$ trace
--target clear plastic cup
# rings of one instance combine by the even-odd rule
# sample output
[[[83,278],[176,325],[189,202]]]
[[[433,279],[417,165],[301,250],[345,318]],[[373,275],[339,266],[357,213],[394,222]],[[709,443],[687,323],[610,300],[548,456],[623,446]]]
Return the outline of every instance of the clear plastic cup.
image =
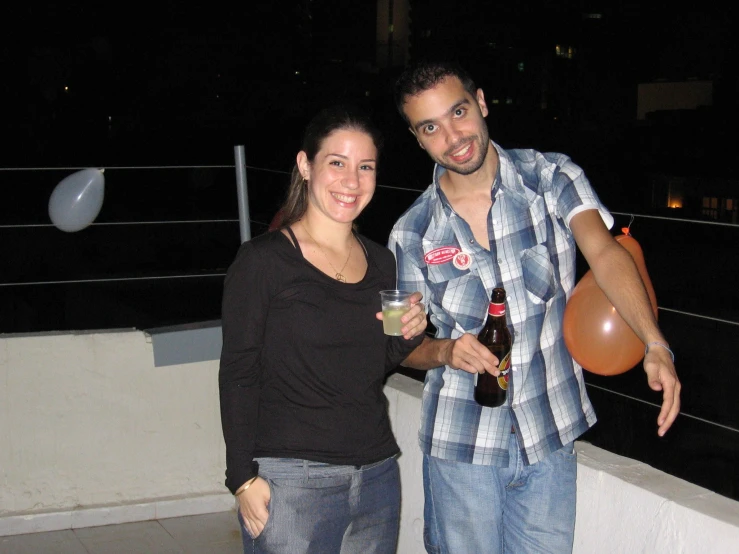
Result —
[[[411,308],[410,299],[412,292],[400,290],[384,290],[380,291],[383,319],[383,330],[386,335],[395,336],[402,336],[401,328],[404,326],[400,318]]]

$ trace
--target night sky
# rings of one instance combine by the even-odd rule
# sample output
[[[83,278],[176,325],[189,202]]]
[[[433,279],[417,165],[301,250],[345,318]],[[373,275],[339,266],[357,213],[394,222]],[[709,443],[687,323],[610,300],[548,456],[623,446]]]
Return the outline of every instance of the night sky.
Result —
[[[220,159],[213,146],[228,151],[234,143],[252,142],[251,151],[276,165],[295,147],[299,127],[324,103],[348,98],[370,103],[391,134],[400,129],[389,95],[390,85],[399,68],[377,69],[375,43],[377,11],[374,2],[346,2],[338,0],[278,0],[269,2],[211,3],[154,2],[140,5],[70,1],[62,3],[40,2],[5,7],[1,55],[5,76],[0,86],[7,135],[13,138],[4,156],[7,166],[35,164],[140,163],[157,159],[176,162],[198,156],[202,164]],[[578,72],[569,77],[595,96],[579,98],[578,106],[591,105],[596,117],[631,117],[635,83],[658,79],[715,79],[719,98],[735,99],[737,40],[730,32],[736,8],[716,8],[709,5],[684,9],[671,2],[523,1],[511,6],[485,1],[447,2],[411,1],[411,57],[435,53],[455,56],[470,69],[486,91],[502,85],[510,77],[491,62],[504,48],[530,56],[558,43],[579,45]],[[536,124],[508,132],[503,121],[500,137],[513,142],[548,146]],[[583,14],[601,14],[602,21],[585,21]]]

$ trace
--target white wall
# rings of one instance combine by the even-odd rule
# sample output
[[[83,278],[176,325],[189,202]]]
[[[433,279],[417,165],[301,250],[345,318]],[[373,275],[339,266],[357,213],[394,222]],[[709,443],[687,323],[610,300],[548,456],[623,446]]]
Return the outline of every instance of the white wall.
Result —
[[[0,336],[0,535],[4,535],[141,520],[233,509],[234,501],[223,485],[225,456],[219,416],[216,360],[155,368],[149,336],[139,331],[97,333]],[[578,516],[575,541],[575,553],[735,553],[739,544],[739,504],[630,459],[616,456],[584,443],[578,443]],[[416,444],[422,384],[397,374],[391,377],[386,388],[393,427],[404,454],[399,458],[403,491],[401,534],[398,552],[404,554],[423,553],[422,532],[423,495],[421,483],[421,456]]]
[[[139,518],[139,514],[167,513],[159,502],[180,498],[202,497],[207,506],[223,501],[225,457],[220,425],[216,361],[154,368],[151,341],[142,331],[83,334],[50,334],[0,339],[0,527],[0,535],[28,531],[29,514],[64,514],[31,530],[44,530],[74,518],[81,527],[86,523],[78,518],[81,509],[99,506],[119,507],[128,505],[128,510],[107,515],[106,523]],[[100,521],[88,513],[87,521]]]

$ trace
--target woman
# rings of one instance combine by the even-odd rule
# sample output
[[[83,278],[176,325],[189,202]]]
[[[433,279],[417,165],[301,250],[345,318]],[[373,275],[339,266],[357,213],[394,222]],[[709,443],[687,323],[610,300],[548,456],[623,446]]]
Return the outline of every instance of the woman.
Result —
[[[421,341],[427,324],[420,293],[413,294],[413,306],[404,317],[403,337],[387,337],[382,331],[379,290],[395,288],[395,259],[389,250],[354,232],[352,224],[373,197],[380,137],[368,119],[352,108],[334,107],[319,113],[307,126],[282,214],[282,227],[243,244],[226,276],[222,312],[223,347],[219,377],[222,422],[227,451],[226,485],[238,500],[244,552],[337,553],[362,552],[395,553],[398,532],[400,495],[397,456],[399,450],[391,431],[382,387],[385,374],[399,364]]]

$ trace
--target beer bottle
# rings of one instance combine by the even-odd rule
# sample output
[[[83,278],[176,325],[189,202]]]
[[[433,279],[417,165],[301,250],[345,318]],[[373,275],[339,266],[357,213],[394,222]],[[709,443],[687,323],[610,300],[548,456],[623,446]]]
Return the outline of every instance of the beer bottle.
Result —
[[[477,339],[492,352],[499,360],[500,375],[497,377],[489,373],[476,374],[474,396],[475,400],[481,405],[489,407],[498,407],[504,404],[506,400],[506,392],[508,387],[512,341],[511,335],[507,326],[505,314],[505,302],[506,294],[504,288],[494,288],[489,306],[487,320]]]

